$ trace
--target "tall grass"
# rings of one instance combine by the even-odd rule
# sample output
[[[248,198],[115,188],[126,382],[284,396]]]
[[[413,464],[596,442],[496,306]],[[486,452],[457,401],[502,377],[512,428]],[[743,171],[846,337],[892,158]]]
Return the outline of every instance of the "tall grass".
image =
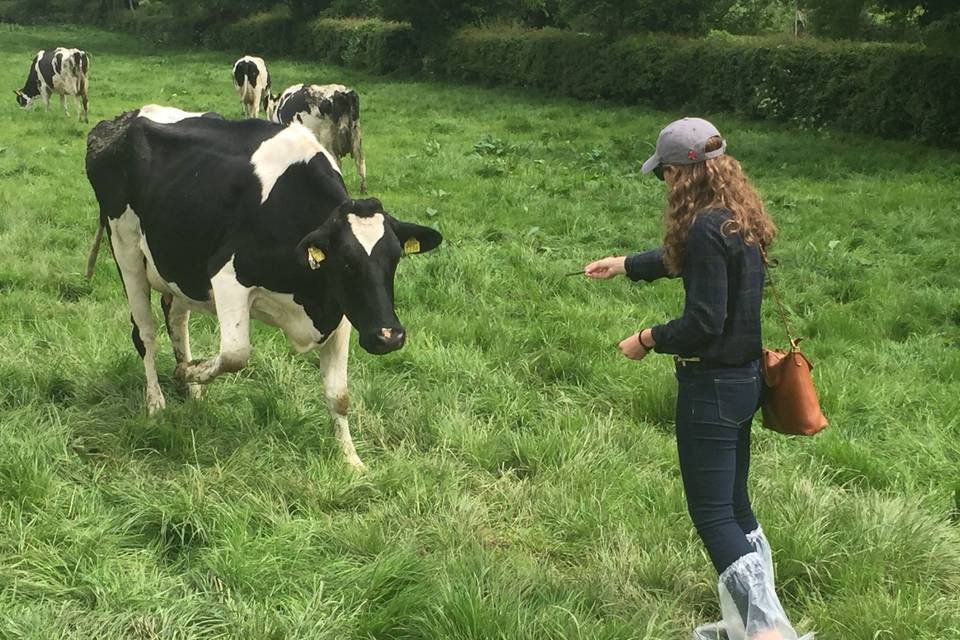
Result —
[[[202,402],[187,399],[174,382],[172,350],[161,346],[159,365],[169,407],[155,420],[145,417],[143,367],[130,342],[128,312],[114,267],[104,252],[91,283],[81,277],[98,210],[83,171],[85,126],[55,110],[21,113],[9,94],[0,122],[0,636],[21,638],[681,638],[696,623],[718,616],[715,577],[686,514],[672,434],[673,373],[669,359],[652,357],[638,365],[619,357],[615,342],[629,332],[679,313],[679,284],[594,283],[559,276],[595,257],[652,246],[658,241],[663,185],[638,173],[660,126],[679,114],[545,98],[527,93],[384,79],[311,63],[268,59],[274,84],[344,82],[361,92],[370,191],[401,219],[434,225],[446,236],[438,252],[403,260],[397,279],[398,311],[410,334],[404,350],[378,359],[353,346],[350,383],[354,437],[370,473],[351,474],[330,434],[318,371],[271,327],[254,327],[254,357],[246,370],[210,385]],[[701,114],[715,120],[765,197],[780,229],[778,282],[812,359],[832,427],[814,439],[789,440],[755,427],[752,495],[773,545],[784,604],[798,626],[841,640],[960,638],[960,218],[960,154],[918,146],[746,124],[721,114]],[[156,51],[125,36],[77,28],[0,27],[0,86],[20,87],[35,49],[62,43],[91,51],[91,122],[152,102],[240,117],[229,66],[241,52]],[[218,342],[213,319],[194,316],[194,354],[210,354]],[[771,306],[764,321],[768,343],[782,342]],[[353,165],[345,163],[347,188],[357,188]]]

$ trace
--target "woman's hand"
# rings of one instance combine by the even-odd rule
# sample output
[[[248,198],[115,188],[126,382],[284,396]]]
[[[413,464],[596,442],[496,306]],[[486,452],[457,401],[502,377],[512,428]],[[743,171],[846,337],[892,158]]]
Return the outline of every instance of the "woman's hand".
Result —
[[[606,279],[626,273],[625,268],[625,256],[607,257],[590,263],[584,268],[584,272],[587,277],[595,279]]]
[[[650,351],[642,345],[640,341],[640,334],[636,333],[626,338],[619,343],[619,347],[624,356],[630,359],[638,361],[643,359]]]

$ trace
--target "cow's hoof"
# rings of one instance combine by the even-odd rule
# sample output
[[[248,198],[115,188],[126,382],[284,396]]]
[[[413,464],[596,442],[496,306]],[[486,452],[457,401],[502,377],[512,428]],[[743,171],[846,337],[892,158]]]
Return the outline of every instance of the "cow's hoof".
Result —
[[[165,400],[162,394],[157,396],[147,398],[147,408],[149,416],[153,416],[165,408]]]
[[[200,362],[200,360],[193,360],[189,362],[179,362],[176,366],[174,373],[175,377],[191,386],[199,383],[195,371],[193,368],[196,363]]]
[[[360,459],[358,456],[355,455],[347,458],[347,462],[350,467],[354,471],[358,473],[364,473],[368,470],[366,466]]]

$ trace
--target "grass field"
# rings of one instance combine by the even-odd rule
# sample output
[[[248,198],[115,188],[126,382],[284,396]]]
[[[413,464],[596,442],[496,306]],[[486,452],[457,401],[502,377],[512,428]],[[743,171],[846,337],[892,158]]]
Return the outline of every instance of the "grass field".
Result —
[[[146,419],[142,364],[130,341],[128,311],[109,252],[102,253],[92,282],[81,277],[98,210],[83,169],[86,126],[56,110],[20,112],[9,90],[20,87],[37,48],[79,45],[91,53],[91,123],[150,102],[240,116],[229,67],[241,52],[163,52],[123,35],[73,28],[0,27],[0,220],[0,638],[161,638],[686,639],[693,624],[717,617],[716,577],[686,515],[672,432],[673,363],[661,356],[636,364],[620,357],[615,343],[636,329],[677,315],[683,300],[679,283],[592,282],[560,276],[593,258],[656,245],[664,187],[638,173],[661,126],[681,114],[562,100],[527,93],[380,78],[303,61],[268,60],[276,88],[303,81],[345,82],[361,92],[369,190],[400,218],[436,226],[446,237],[438,251],[403,261],[397,276],[398,312],[410,335],[403,351],[376,358],[351,345],[351,428],[369,473],[356,476],[344,463],[330,430],[318,371],[271,327],[255,326],[250,367],[211,385],[198,403],[177,392],[172,351],[162,336],[159,363],[168,408],[158,418]],[[753,493],[755,507],[774,548],[782,599],[796,626],[825,640],[960,639],[960,154],[942,149],[747,123],[719,114],[699,114],[714,119],[762,192],[781,230],[779,283],[815,368],[831,427],[813,439],[787,439],[754,426]],[[209,355],[218,343],[213,319],[194,315],[193,354]],[[767,343],[783,343],[771,304],[764,317]],[[344,178],[352,190],[358,182],[348,159]]]

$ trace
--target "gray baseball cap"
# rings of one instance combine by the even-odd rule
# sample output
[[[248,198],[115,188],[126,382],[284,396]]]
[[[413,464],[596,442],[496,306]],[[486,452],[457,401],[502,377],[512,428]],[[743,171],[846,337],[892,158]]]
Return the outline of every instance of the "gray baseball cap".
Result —
[[[724,154],[726,149],[726,140],[718,150],[705,152],[705,144],[709,139],[720,134],[714,125],[702,118],[684,118],[671,123],[661,130],[657,140],[655,152],[642,166],[642,173],[647,174],[661,164],[676,165],[685,165],[698,163]]]

